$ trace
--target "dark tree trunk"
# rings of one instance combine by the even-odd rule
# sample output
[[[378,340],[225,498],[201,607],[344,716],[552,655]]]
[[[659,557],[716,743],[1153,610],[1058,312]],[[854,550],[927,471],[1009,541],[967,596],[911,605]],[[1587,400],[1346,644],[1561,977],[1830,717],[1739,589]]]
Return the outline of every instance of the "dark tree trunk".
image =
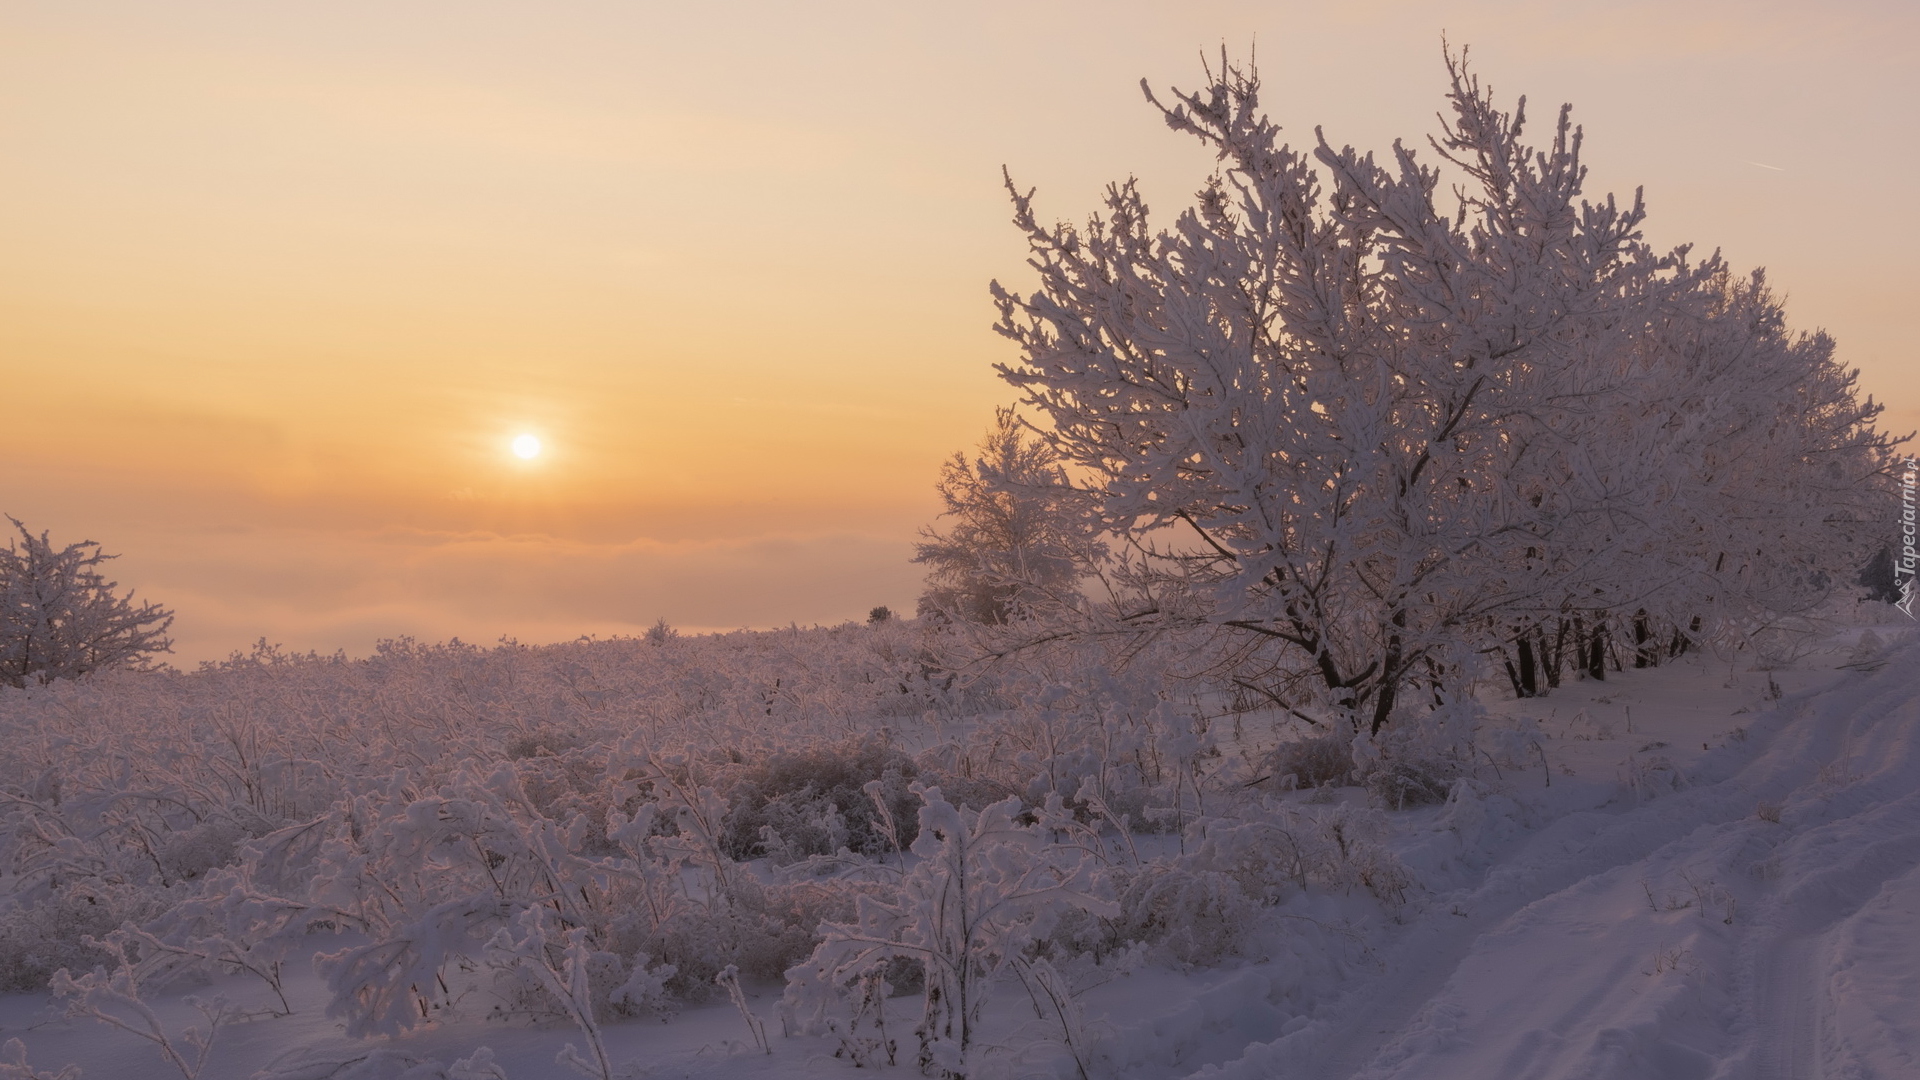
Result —
[[[1689,650],[1700,630],[1702,625],[1701,617],[1696,615],[1690,621],[1689,629],[1684,633],[1676,626],[1671,651],[1671,656],[1677,657],[1685,653]]]
[[[1519,664],[1519,672],[1516,682],[1518,697],[1532,697],[1538,695],[1538,681],[1536,669],[1536,659],[1529,633],[1532,627],[1522,629],[1517,641]]]
[[[1378,690],[1370,731],[1376,736],[1386,724],[1396,701],[1398,686],[1403,674],[1402,639],[1397,631],[1390,635],[1382,661],[1377,685]],[[1396,628],[1403,628],[1406,624],[1405,610],[1396,610],[1391,621]]]
[[[1657,667],[1660,659],[1657,644],[1653,643],[1653,635],[1649,615],[1642,609],[1634,615],[1635,668]]]
[[[1385,725],[1395,703],[1397,695],[1397,680],[1387,680],[1380,684],[1370,728],[1371,734],[1378,735]]]

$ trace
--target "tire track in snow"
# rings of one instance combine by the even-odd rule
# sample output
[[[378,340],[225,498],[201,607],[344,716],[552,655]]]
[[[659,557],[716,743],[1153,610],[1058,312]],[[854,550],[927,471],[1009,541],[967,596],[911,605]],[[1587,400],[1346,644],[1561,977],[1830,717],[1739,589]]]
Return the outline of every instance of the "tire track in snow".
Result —
[[[1744,771],[1736,765],[1731,776],[1630,808],[1577,811],[1555,820],[1522,841],[1520,852],[1491,867],[1479,887],[1436,898],[1425,915],[1394,944],[1386,973],[1367,979],[1324,1012],[1344,1019],[1326,1021],[1289,1038],[1251,1049],[1241,1060],[1193,1075],[1208,1080],[1319,1080],[1380,1075],[1394,1063],[1378,1061],[1383,1051],[1419,1022],[1447,1019],[1431,1015],[1450,980],[1484,937],[1500,930],[1526,909],[1588,881],[1639,862],[1702,825],[1736,820],[1752,813],[1752,797],[1738,781]],[[1756,726],[1743,765],[1764,758],[1816,689],[1785,703],[1774,724]],[[1809,774],[1818,764],[1805,764],[1805,754],[1791,753]],[[1451,912],[1464,907],[1465,919]]]
[[[1821,1075],[1818,1052],[1820,995],[1816,991],[1820,958],[1824,952],[1820,938],[1800,935],[1771,947],[1756,976],[1752,1014],[1758,1026],[1753,1080],[1817,1080]]]
[[[1792,696],[1752,725],[1748,744],[1702,764],[1694,787],[1636,807],[1575,812],[1550,823],[1522,842],[1517,852],[1490,869],[1478,887],[1438,898],[1391,947],[1386,973],[1365,977],[1318,1013],[1324,1019],[1289,1037],[1250,1048],[1240,1060],[1195,1074],[1212,1080],[1416,1076],[1421,1066],[1409,1060],[1468,1033],[1460,1028],[1468,1018],[1453,982],[1466,960],[1502,930],[1539,932],[1520,913],[1557,898],[1577,909],[1581,897],[1624,872],[1633,881],[1658,852],[1661,864],[1679,865],[1692,850],[1712,847],[1713,836],[1752,818],[1756,799],[1777,799],[1815,787],[1823,809],[1810,815],[1809,826],[1896,814],[1915,787],[1913,758],[1920,745],[1920,669],[1908,664],[1866,681],[1850,674]],[[1753,1027],[1742,1046],[1722,1046],[1721,1063],[1745,1059],[1744,1075],[1807,1077],[1817,1075],[1820,933],[1871,895],[1844,887],[1849,904],[1821,903],[1821,917],[1736,927],[1749,962],[1743,1004]],[[1626,1045],[1612,1060],[1630,1067],[1638,1032],[1585,1029],[1576,1016],[1573,1028],[1543,1036]],[[1906,861],[1904,837],[1890,844],[1849,845],[1879,867]],[[1702,1054],[1679,1046],[1678,1076],[1710,1067]],[[1854,761],[1875,765],[1872,778],[1848,775]],[[1833,786],[1830,771],[1847,778]]]
[[[1379,1003],[1394,1022],[1369,1024],[1375,1031],[1356,1031],[1315,1069],[1299,1076],[1372,1078],[1400,1075],[1398,1068],[1412,1053],[1409,1043],[1445,1039],[1458,1011],[1445,995],[1464,962],[1490,937],[1519,923],[1523,912],[1645,863],[1661,850],[1681,844],[1701,829],[1736,822],[1751,815],[1758,772],[1785,772],[1790,778],[1772,780],[1796,785],[1811,777],[1836,748],[1828,732],[1807,723],[1812,706],[1824,694],[1847,681],[1842,678],[1798,694],[1782,702],[1768,723],[1756,723],[1740,761],[1688,789],[1624,809],[1602,809],[1572,813],[1545,826],[1515,857],[1490,869],[1486,881],[1464,903],[1476,915],[1449,945],[1442,963],[1421,963],[1415,972],[1396,971],[1398,985]]]
[[[1835,928],[1854,918],[1890,884],[1920,868],[1920,791],[1826,821],[1795,839],[1806,855],[1821,855],[1839,848],[1847,857],[1799,868],[1803,876],[1774,899],[1768,922],[1783,930],[1771,937],[1758,932],[1748,946],[1753,955],[1750,1013],[1754,1028],[1752,1076],[1757,1080],[1799,1080],[1824,1076],[1823,1059],[1827,1048],[1822,1025],[1834,1007],[1829,986],[1832,974],[1831,939]],[[1883,837],[1870,843],[1847,845],[1848,833]]]

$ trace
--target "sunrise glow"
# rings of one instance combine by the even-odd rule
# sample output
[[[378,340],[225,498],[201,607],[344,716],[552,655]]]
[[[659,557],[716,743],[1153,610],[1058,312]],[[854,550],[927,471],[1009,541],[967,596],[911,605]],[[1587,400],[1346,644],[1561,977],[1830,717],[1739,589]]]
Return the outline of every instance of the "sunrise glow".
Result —
[[[1592,193],[1646,191],[1655,246],[1695,241],[1791,291],[1795,324],[1829,330],[1899,431],[1920,426],[1900,289],[1911,216],[1781,213],[1781,207],[1901,206],[1911,169],[1912,4],[1647,4],[1597,36],[1582,8],[1457,4],[1286,5],[1220,0],[1190,5],[951,5],[369,4],[99,3],[0,7],[0,372],[11,409],[0,424],[0,509],[38,530],[108,543],[118,580],[177,607],[174,662],[190,667],[266,638],[292,648],[365,654],[383,637],[550,640],[641,632],[663,615],[684,631],[863,619],[875,604],[912,611],[926,570],[911,560],[942,462],[975,442],[1014,392],[992,369],[1017,354],[994,330],[989,282],[1031,288],[1000,167],[1054,215],[1083,215],[1113,179],[1136,175],[1163,226],[1216,162],[1191,139],[1171,138],[1137,85],[1192,87],[1203,76],[1197,50],[1268,53],[1262,102],[1295,141],[1424,148],[1439,101],[1441,29],[1548,128],[1562,100],[1594,136]],[[1025,40],[1076,40],[1098,26],[1099,47],[1032,54]],[[1824,169],[1872,145],[1886,167]]]

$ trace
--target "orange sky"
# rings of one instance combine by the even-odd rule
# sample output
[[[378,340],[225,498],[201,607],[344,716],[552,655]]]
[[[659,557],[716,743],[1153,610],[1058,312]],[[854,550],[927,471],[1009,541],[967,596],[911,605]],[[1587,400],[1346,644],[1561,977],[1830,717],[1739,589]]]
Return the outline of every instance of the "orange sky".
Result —
[[[116,576],[178,609],[178,663],[217,657],[263,636],[292,647],[364,653],[381,636],[548,639],[635,631],[661,616],[688,629],[842,621],[883,602],[910,611],[920,574],[907,560],[941,457],[975,440],[1006,395],[988,368],[1011,353],[989,328],[988,279],[1023,280],[998,169],[1039,187],[1044,214],[1082,217],[1105,181],[1136,172],[1163,216],[1182,204],[1209,164],[1142,104],[1136,82],[1194,84],[1200,48],[1258,46],[1270,112],[1295,132],[1378,149],[1429,132],[1440,92],[1439,33],[1472,44],[1478,68],[1502,93],[1528,93],[1540,124],[1566,99],[1587,128],[1593,193],[1646,185],[1654,241],[1723,247],[1736,266],[1767,265],[1798,326],[1829,328],[1902,432],[1920,424],[1909,320],[1914,221],[1920,21],[1912,4],[1537,4],[662,4],[639,2],[14,2],[0,8],[0,491],[0,508],[61,539],[94,538],[123,554]],[[519,431],[539,433],[549,451],[529,467],[506,451]]]

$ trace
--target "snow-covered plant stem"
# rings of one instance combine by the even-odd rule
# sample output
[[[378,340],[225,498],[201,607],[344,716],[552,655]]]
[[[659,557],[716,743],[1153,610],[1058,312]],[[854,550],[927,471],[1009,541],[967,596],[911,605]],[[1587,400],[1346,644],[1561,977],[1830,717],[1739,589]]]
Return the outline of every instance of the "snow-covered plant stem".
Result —
[[[249,935],[244,927],[234,934],[217,932],[201,937],[180,935],[163,937],[129,923],[122,927],[132,941],[137,941],[144,955],[157,958],[164,957],[176,964],[249,974],[265,983],[278,1001],[278,1008],[270,1011],[277,1016],[291,1016],[292,1009],[285,995],[283,960],[269,949],[257,949],[246,940]],[[181,911],[192,911],[204,905],[188,904],[170,915],[169,921],[179,922]],[[267,922],[253,912],[247,912],[258,922]]]
[[[124,930],[112,932],[104,941],[88,937],[88,945],[112,953],[116,965],[111,971],[101,966],[75,980],[65,968],[56,972],[50,986],[57,997],[68,998],[67,1016],[90,1018],[155,1044],[164,1059],[187,1080],[197,1080],[205,1067],[216,1031],[229,1016],[227,1004],[219,998],[210,1003],[191,998],[187,999],[204,1017],[206,1025],[170,1035],[156,1013],[139,996],[134,963],[127,954],[128,934]]]
[[[593,1080],[612,1080],[612,1068],[594,1011],[589,976],[589,963],[596,955],[588,945],[586,928],[574,928],[565,932],[557,964],[551,950],[557,943],[551,933],[552,911],[543,905],[526,908],[515,917],[511,927],[500,930],[488,944],[488,952],[496,958],[508,959],[532,974],[561,1007],[583,1035],[591,1058],[585,1057],[569,1042],[556,1057],[556,1061]]]
[[[1017,960],[1014,967],[1035,1006],[1036,1012],[1043,1020],[1050,1012],[1060,1031],[1062,1041],[1074,1059],[1080,1080],[1089,1080],[1089,1066],[1091,1059],[1091,1040],[1083,1009],[1068,983],[1051,962],[1044,960],[1029,961]]]
[[[25,1044],[19,1038],[11,1038],[0,1049],[0,1080],[78,1080],[81,1074],[80,1067],[70,1064],[64,1066],[57,1072],[44,1072],[28,1064]]]
[[[764,1023],[750,1008],[739,982],[737,965],[729,964],[716,975],[715,982],[726,990],[730,1000],[745,1020],[755,1045],[764,1054],[771,1054]]]

